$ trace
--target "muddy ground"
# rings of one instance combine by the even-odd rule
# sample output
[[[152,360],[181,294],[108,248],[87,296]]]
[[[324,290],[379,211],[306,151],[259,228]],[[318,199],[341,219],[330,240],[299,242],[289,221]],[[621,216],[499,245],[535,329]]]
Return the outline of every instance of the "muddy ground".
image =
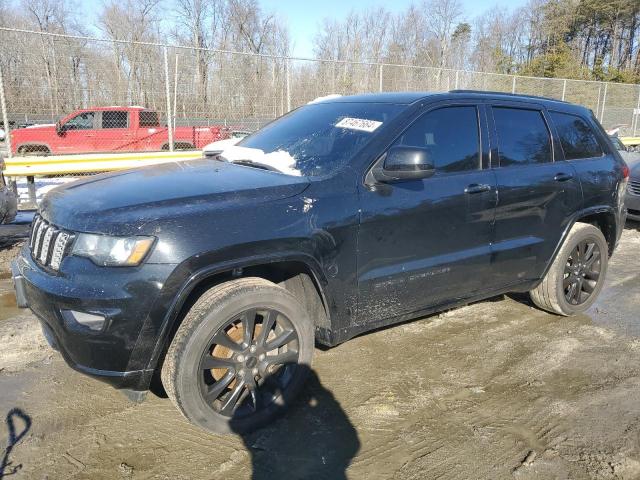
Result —
[[[0,415],[8,419],[0,431],[0,472],[12,479],[102,479],[127,478],[214,479],[275,478],[425,479],[518,478],[525,479],[640,478],[640,226],[630,224],[610,265],[607,285],[596,305],[583,315],[572,318],[557,317],[533,308],[524,297],[501,297],[363,336],[330,350],[316,350],[315,372],[305,394],[288,415],[262,431],[242,437],[210,435],[187,423],[172,406],[169,400],[151,397],[136,406],[108,386],[75,373],[45,344],[33,314],[16,309],[7,272],[7,261],[16,251],[0,251]]]

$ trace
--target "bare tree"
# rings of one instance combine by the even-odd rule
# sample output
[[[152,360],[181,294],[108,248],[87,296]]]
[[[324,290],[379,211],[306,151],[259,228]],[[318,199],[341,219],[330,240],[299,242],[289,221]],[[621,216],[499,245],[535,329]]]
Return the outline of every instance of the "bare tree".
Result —
[[[195,58],[196,73],[198,80],[198,96],[206,106],[208,100],[208,75],[212,55],[209,50],[215,42],[218,26],[216,20],[224,6],[220,0],[176,0],[175,9],[176,24],[174,28],[174,36],[188,45],[194,47],[193,54]]]
[[[454,29],[462,15],[462,7],[459,0],[429,0],[423,4],[423,10],[427,12],[426,19],[426,23],[428,28],[432,33],[438,43],[439,49],[438,54],[440,67],[444,67],[448,65],[449,55],[449,50]]]
[[[127,41],[127,43],[114,42],[113,47],[114,64],[117,75],[117,85],[116,90],[119,101],[128,103],[157,104],[149,93],[154,91],[153,84],[157,82],[157,78],[161,78],[162,70],[153,68],[154,63],[148,61],[159,54],[156,48],[151,47],[131,42],[149,42],[157,40],[159,35],[159,20],[157,14],[157,6],[161,0],[127,0],[123,2],[114,0],[110,0],[105,6],[99,20],[99,26],[110,39]]]

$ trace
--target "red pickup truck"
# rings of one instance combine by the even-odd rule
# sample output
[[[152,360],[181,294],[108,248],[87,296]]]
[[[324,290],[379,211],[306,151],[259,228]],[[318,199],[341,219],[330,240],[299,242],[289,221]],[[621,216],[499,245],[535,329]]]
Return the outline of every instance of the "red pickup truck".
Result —
[[[49,155],[104,152],[156,151],[169,149],[168,128],[161,125],[158,112],[142,107],[131,106],[127,107],[99,107],[74,111],[55,124],[35,125],[11,131],[12,153],[19,155]],[[198,149],[211,142],[228,138],[231,132],[224,126],[209,126],[197,127],[175,127],[173,135],[175,149]]]

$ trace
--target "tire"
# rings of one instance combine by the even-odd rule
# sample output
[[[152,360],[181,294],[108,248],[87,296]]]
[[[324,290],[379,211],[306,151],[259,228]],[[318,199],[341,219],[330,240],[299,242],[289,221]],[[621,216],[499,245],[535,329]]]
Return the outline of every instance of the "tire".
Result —
[[[594,303],[603,286],[606,275],[608,263],[608,246],[605,238],[599,229],[591,224],[581,223],[576,223],[569,233],[546,275],[538,286],[530,292],[531,300],[541,309],[564,316],[569,316],[585,311]]]
[[[260,278],[242,278],[217,285],[204,293],[187,313],[168,349],[161,372],[161,379],[168,396],[181,413],[191,422],[213,433],[247,432],[267,424],[286,409],[301,390],[310,368],[314,347],[314,332],[313,323],[304,309],[292,294],[280,286]],[[270,319],[274,319],[266,338],[261,337],[262,326],[270,323]],[[240,398],[234,408],[231,404],[234,396]],[[279,348],[272,347],[291,337]],[[245,336],[245,332],[252,332],[250,340]],[[254,328],[245,328],[251,322]]]

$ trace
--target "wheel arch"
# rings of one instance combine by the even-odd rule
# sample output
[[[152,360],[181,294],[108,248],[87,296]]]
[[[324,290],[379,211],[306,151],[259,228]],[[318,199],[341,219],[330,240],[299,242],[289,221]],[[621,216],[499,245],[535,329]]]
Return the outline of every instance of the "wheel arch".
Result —
[[[52,154],[52,150],[49,144],[48,143],[33,141],[35,142],[29,141],[24,141],[15,146],[15,153],[21,155],[20,153],[19,153],[22,148],[29,147],[35,147],[39,149],[44,149],[48,150],[49,154]]]
[[[194,141],[188,140],[173,139],[175,140],[173,142],[175,151],[177,145],[188,147],[183,149],[196,149],[196,147],[193,142]],[[169,142],[165,142],[161,147],[162,150],[169,150]]]
[[[294,253],[280,255],[276,257],[246,258],[229,261],[220,264],[203,266],[190,274],[188,278],[178,289],[173,301],[166,314],[152,355],[147,366],[147,370],[160,371],[165,353],[184,317],[191,307],[203,292],[223,282],[245,277],[259,277],[273,282],[285,288],[301,300],[305,309],[313,319],[315,328],[331,328],[330,300],[326,287],[327,281],[317,261],[308,255]]]
[[[554,261],[574,225],[579,222],[592,224],[602,231],[608,246],[610,256],[615,248],[617,241],[617,233],[618,229],[616,213],[614,207],[606,206],[595,206],[577,212],[567,224],[558,243],[555,248],[552,256],[548,261],[540,278],[536,285],[540,283],[547,273]]]

